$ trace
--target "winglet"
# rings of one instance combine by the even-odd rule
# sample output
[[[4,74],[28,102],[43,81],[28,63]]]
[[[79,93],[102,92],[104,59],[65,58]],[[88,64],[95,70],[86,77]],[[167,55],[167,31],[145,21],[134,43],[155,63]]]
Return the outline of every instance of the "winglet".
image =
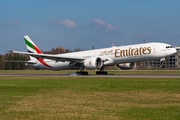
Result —
[[[42,52],[35,44],[29,37],[30,36],[25,35],[27,36],[24,36],[25,43],[27,48],[29,52],[34,53],[42,54]]]

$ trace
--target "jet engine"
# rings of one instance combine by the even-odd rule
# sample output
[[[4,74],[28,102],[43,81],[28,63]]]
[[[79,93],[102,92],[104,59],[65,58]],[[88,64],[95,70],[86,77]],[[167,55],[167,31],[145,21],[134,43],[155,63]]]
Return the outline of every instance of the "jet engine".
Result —
[[[84,67],[88,69],[99,69],[103,66],[103,62],[101,58],[97,57],[90,57],[92,58],[88,58],[84,60]]]
[[[136,67],[136,63],[135,62],[133,63],[125,63],[116,65],[121,69],[123,70],[134,69]]]

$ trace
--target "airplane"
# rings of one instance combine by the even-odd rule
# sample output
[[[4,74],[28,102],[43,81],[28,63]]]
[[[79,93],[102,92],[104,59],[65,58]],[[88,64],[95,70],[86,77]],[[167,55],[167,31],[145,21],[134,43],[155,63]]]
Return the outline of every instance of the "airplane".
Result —
[[[24,38],[28,52],[16,51],[11,50],[8,52],[12,53],[23,54],[29,55],[31,60],[29,61],[20,61],[18,62],[23,62],[27,65],[37,68],[55,70],[74,69],[78,69],[77,74],[86,75],[88,75],[88,72],[83,70],[86,69],[97,69],[96,73],[97,75],[101,75],[108,74],[107,71],[104,71],[104,67],[107,66],[117,65],[119,68],[126,69],[132,69],[136,67],[136,62],[147,61],[158,60],[174,54],[178,51],[177,50],[176,48],[171,46],[170,44],[157,42],[145,43],[129,45],[121,46],[114,46],[107,48],[90,50],[70,53],[58,54],[53,55],[51,54],[43,54],[42,52],[30,38],[26,35]],[[10,60],[6,62],[16,62],[11,60]]]

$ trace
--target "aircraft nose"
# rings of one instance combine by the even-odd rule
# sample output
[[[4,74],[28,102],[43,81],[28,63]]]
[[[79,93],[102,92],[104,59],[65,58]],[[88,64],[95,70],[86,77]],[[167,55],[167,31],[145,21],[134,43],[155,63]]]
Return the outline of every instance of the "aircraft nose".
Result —
[[[172,55],[176,53],[177,52],[176,48],[169,48],[168,50],[167,48],[166,55]]]
[[[178,51],[177,50],[176,48],[172,48],[171,50],[172,54],[174,54]]]

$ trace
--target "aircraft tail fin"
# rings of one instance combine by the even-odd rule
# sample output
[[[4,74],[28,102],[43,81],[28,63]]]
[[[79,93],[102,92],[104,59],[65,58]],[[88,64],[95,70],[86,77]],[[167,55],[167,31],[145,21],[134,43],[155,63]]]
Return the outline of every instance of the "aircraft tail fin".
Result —
[[[24,36],[24,40],[27,48],[28,50],[28,52],[35,53],[42,54],[42,52],[36,45],[29,37],[30,36],[25,35],[27,36]]]

